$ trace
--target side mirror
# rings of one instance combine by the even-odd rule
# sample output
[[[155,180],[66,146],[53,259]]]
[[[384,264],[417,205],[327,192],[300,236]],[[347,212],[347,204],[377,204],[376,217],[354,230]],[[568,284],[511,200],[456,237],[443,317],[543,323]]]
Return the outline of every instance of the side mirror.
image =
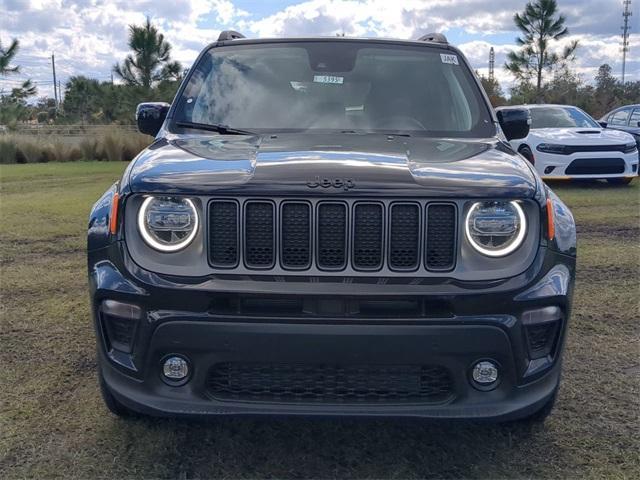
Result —
[[[168,103],[160,102],[148,102],[138,104],[136,111],[136,121],[138,130],[142,133],[150,135],[155,137],[163,124],[169,110],[170,106]]]
[[[497,111],[497,117],[503,132],[508,140],[520,139],[525,137],[528,135],[530,128],[530,115],[528,109],[506,109]]]
[[[640,121],[638,122],[637,123],[637,127],[640,127]]]
[[[599,125],[603,128],[607,128],[608,124],[608,122],[604,121],[598,121]]]

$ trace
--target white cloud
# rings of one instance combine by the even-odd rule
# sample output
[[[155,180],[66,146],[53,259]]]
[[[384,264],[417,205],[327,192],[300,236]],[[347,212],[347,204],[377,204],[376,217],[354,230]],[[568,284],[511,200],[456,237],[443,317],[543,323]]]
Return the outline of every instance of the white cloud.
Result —
[[[29,76],[40,84],[40,94],[52,94],[50,55],[55,50],[58,75],[63,81],[72,75],[82,74],[105,80],[110,78],[112,64],[122,60],[127,53],[128,24],[141,23],[148,14],[173,45],[173,57],[188,67],[203,47],[216,39],[221,29],[233,28],[258,37],[333,35],[343,33],[352,36],[373,36],[413,38],[430,31],[444,32],[454,39],[461,39],[461,47],[475,68],[486,72],[489,47],[494,46],[496,53],[496,75],[506,88],[510,85],[510,78],[502,67],[507,52],[515,47],[514,40],[517,34],[514,30],[512,16],[524,6],[525,0],[504,0],[497,2],[482,0],[318,0],[297,1],[278,11],[269,11],[270,2],[266,1],[258,6],[263,14],[242,10],[231,0],[0,0],[0,39],[7,42],[15,36],[21,40],[21,49],[16,60],[22,67],[23,73],[13,79],[0,79],[0,89]],[[560,5],[572,34],[570,39],[578,39],[581,44],[575,66],[589,80],[601,63],[609,63],[618,71],[621,56],[619,30],[622,9],[620,0],[563,0]],[[631,38],[628,71],[631,78],[640,79],[640,34],[634,33]]]

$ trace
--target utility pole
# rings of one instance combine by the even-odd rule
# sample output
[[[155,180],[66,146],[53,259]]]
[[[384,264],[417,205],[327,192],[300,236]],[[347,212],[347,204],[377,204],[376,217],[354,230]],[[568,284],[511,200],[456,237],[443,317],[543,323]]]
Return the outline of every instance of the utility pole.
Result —
[[[56,87],[57,85],[56,75],[55,68],[55,57],[53,53],[52,53],[51,57],[53,74],[53,80],[54,94],[56,110],[58,107],[58,96]]]
[[[490,82],[493,82],[494,78],[495,60],[495,55],[494,48],[492,47],[490,48],[489,59],[489,71],[488,78]]]
[[[630,9],[631,0],[623,0],[623,4],[624,8],[622,16],[623,16],[623,24],[621,28],[623,32],[622,35],[622,55],[623,53],[622,62],[622,84],[624,89],[625,84],[626,62],[626,57],[629,50],[629,30],[632,28],[629,24],[629,17],[633,15]]]

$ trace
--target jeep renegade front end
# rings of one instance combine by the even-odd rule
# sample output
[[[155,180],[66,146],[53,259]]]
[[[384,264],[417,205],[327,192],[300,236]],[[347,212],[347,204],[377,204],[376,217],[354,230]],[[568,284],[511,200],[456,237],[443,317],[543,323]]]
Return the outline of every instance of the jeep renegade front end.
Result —
[[[387,416],[495,419],[544,418],[553,404],[560,381],[562,353],[570,314],[576,251],[575,225],[568,209],[541,180],[531,165],[509,146],[508,140],[528,135],[528,112],[514,109],[496,116],[464,56],[438,33],[413,41],[335,38],[249,40],[234,32],[225,32],[201,53],[183,82],[172,105],[156,103],[140,104],[137,114],[139,129],[156,137],[94,206],[88,230],[88,267],[103,397],[112,412],[178,416],[244,414]]]

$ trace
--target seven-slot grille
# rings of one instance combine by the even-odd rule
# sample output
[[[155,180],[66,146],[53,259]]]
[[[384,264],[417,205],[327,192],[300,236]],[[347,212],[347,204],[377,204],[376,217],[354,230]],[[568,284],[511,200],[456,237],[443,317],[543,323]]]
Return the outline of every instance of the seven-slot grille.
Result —
[[[356,271],[371,272],[386,268],[398,272],[416,271],[422,266],[430,271],[450,271],[455,267],[457,234],[457,213],[455,204],[439,202],[426,203],[398,201],[385,202],[368,200],[348,202],[329,200],[310,202],[302,200],[276,200],[249,199],[242,201],[218,199],[209,202],[209,260],[214,268],[237,268],[242,264],[247,270],[269,270],[277,267],[287,270],[299,271],[314,269],[330,272],[350,268]]]

